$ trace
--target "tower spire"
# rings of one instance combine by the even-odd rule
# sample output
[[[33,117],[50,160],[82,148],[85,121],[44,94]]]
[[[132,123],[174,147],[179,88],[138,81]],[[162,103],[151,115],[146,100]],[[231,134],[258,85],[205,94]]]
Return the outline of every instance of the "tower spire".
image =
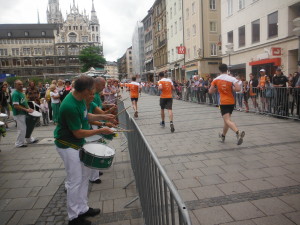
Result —
[[[95,24],[99,24],[99,23],[95,9],[94,4],[94,0],[92,0],[92,4],[91,17],[91,22]]]
[[[95,12],[94,1],[95,0],[92,0],[92,12]]]
[[[38,22],[39,25],[40,23],[39,10],[37,10]]]

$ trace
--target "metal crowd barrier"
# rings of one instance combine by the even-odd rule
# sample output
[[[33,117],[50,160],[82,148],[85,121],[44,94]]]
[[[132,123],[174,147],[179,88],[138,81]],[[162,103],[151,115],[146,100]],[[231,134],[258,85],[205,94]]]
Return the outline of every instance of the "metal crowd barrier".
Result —
[[[146,225],[192,225],[186,206],[180,197],[175,187],[162,166],[161,165],[156,155],[148,143],[135,121],[135,120],[130,117],[127,111],[123,115],[119,117],[119,121],[123,124],[127,123],[126,129],[134,130],[132,132],[128,132],[127,137],[132,169],[134,174],[137,189],[139,196],[127,204],[130,204],[139,198],[142,208],[144,220]],[[119,104],[119,109],[125,109],[123,102]],[[132,183],[131,181],[127,186]]]
[[[277,117],[294,119],[296,120],[300,120],[300,88],[280,87],[269,87],[264,89],[256,88],[248,89],[242,93],[234,93],[235,98],[236,100],[235,105],[235,109],[240,111],[258,113]],[[187,87],[183,86],[176,89],[173,94],[173,97],[177,99],[196,103],[201,104],[205,104],[217,106],[219,105],[219,93],[209,94],[208,90],[202,89],[196,89],[192,87]],[[151,92],[146,92],[145,89],[145,93],[151,94]]]

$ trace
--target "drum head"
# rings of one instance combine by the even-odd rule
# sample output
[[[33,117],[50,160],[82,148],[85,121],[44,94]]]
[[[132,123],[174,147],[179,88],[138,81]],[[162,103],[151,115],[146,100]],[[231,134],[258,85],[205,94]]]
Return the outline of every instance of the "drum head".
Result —
[[[0,126],[3,126],[5,123],[1,121],[0,122]]]
[[[93,135],[95,136],[91,136],[86,138],[85,139],[87,143],[94,142],[98,141],[101,137],[98,135]]]
[[[43,115],[41,113],[37,111],[33,111],[32,113],[27,113],[30,115],[36,117],[40,117]]]
[[[8,115],[3,113],[0,113],[0,117],[3,118],[4,118],[8,117]]]
[[[105,145],[101,144],[93,143],[88,143],[90,144],[86,144],[82,147],[84,147],[85,151],[91,154],[99,156],[105,156],[107,157],[115,155],[115,150]]]

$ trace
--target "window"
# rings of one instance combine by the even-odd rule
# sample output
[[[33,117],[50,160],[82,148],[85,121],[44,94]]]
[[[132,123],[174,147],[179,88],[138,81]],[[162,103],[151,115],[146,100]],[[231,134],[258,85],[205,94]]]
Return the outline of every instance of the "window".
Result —
[[[8,59],[2,59],[1,61],[1,65],[4,67],[9,66],[9,62]]]
[[[35,55],[39,55],[42,54],[41,48],[34,48],[34,53]]]
[[[48,55],[52,55],[53,53],[53,48],[49,47],[51,48],[45,48],[45,53]]]
[[[72,55],[78,55],[79,54],[79,50],[78,46],[74,45],[76,46],[73,46],[69,47],[69,54]]]
[[[193,28],[193,36],[197,35],[196,34],[196,25],[194,23]]]
[[[7,49],[0,49],[0,56],[7,56]]]
[[[11,31],[10,33],[9,31],[7,34],[8,37],[11,37],[12,35]]]
[[[83,42],[87,43],[88,41],[88,36],[82,36],[82,42]]]
[[[186,12],[186,18],[188,21],[189,17],[189,9],[187,7]]]
[[[245,45],[245,26],[241,26],[243,27],[239,27],[238,31],[239,33],[239,47],[244,47]]]
[[[171,27],[171,37],[173,37],[173,24]]]
[[[210,10],[216,10],[216,0],[210,0]]]
[[[18,56],[19,54],[19,48],[12,48],[12,55],[14,56]]]
[[[65,37],[61,37],[61,42],[64,43],[65,41]]]
[[[233,9],[232,0],[227,0],[228,12],[228,16],[231,16],[233,12],[231,11],[233,11],[232,7]]]
[[[189,60],[190,58],[190,49],[188,47],[187,54]]]
[[[29,58],[25,58],[24,61],[24,65],[27,66],[33,65],[32,64],[31,59]]]
[[[53,58],[46,58],[46,64],[49,65],[53,65],[54,63]]]
[[[71,30],[71,26],[69,26],[69,30]]]
[[[174,26],[175,34],[177,34],[177,23],[176,21]]]
[[[231,31],[227,33],[227,43],[233,43],[233,31]]]
[[[66,62],[65,58],[61,57],[58,58],[59,64],[65,64]]]
[[[98,33],[98,27],[96,25],[96,30]]]
[[[72,32],[72,33],[69,34],[69,41],[72,42],[76,42],[76,39],[77,35],[76,34]]]
[[[210,31],[212,32],[216,32],[217,30],[216,26],[216,22],[215,21],[211,21],[210,24]]]
[[[58,47],[57,50],[57,54],[60,55],[64,55],[65,53],[65,47],[61,46],[62,47]]]
[[[195,2],[193,2],[192,5],[192,14],[195,14]]]
[[[172,19],[172,6],[170,9],[170,19]]]
[[[245,8],[245,0],[239,0],[239,9],[241,9]]]
[[[43,35],[41,36],[44,36],[46,35],[46,32],[44,31],[43,30],[41,34]]]
[[[84,29],[82,28],[84,27],[80,26],[80,30]]]
[[[179,21],[179,29],[181,32],[182,28],[182,18],[180,16]]]
[[[269,38],[278,36],[278,11],[277,11],[273,13],[268,15],[268,36]]]
[[[92,31],[94,31],[94,26],[92,26]]]
[[[213,43],[211,45],[210,43],[210,47],[211,53],[210,51],[211,55],[212,56],[217,56],[217,44]]]
[[[24,35],[27,36],[29,36],[29,32],[25,31]]]
[[[23,55],[30,55],[31,53],[31,49],[29,48],[23,48]]]
[[[21,63],[20,59],[13,59],[13,66],[20,66],[21,64]]]
[[[43,59],[41,58],[36,58],[35,61],[35,65],[40,66],[44,65],[43,64]]]
[[[259,19],[257,20],[252,22],[252,43],[259,42],[260,40],[260,21]]]

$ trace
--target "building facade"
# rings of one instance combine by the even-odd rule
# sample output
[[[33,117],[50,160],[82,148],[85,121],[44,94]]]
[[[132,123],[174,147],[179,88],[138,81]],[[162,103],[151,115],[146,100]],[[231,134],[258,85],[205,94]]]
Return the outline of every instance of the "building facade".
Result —
[[[294,26],[292,22],[295,18],[300,17],[300,4],[298,0],[288,0],[284,1],[278,0],[273,0],[271,5],[269,1],[253,0],[242,0],[238,1],[228,0],[221,0],[222,14],[222,46],[223,62],[230,64],[232,73],[238,73],[244,76],[248,76],[250,72],[258,76],[260,68],[264,68],[269,76],[274,75],[276,67],[281,67],[283,72],[286,74],[292,73],[298,70],[297,65],[298,52],[299,42],[297,37],[293,33]]]
[[[221,55],[219,49],[220,44],[221,22],[221,9],[220,0],[211,0],[207,1],[183,0],[184,42],[186,49],[185,61],[186,79],[191,78],[194,74],[199,75],[205,79],[210,76],[216,76],[218,72],[218,67],[221,62]]]
[[[152,81],[153,83],[154,77],[154,70],[153,51],[153,8],[151,7],[150,11],[149,9],[147,15],[142,21],[144,28],[144,71],[142,75],[142,80],[145,81]]]
[[[119,71],[118,70],[118,66],[117,62],[110,62],[108,61],[105,65],[104,70],[105,70],[107,75],[114,76],[112,77],[118,78]]]
[[[183,46],[183,19],[182,4],[183,4],[182,0],[166,0],[166,8],[167,30],[167,36],[168,60],[169,70],[171,73],[171,77],[175,80],[181,80],[184,76],[182,68],[184,64],[184,54],[179,54],[181,49],[177,49]]]
[[[133,74],[138,77],[140,78],[144,70],[144,28],[143,23],[139,22],[137,22],[133,35],[132,40],[132,52]]]
[[[134,74],[133,73],[133,66],[132,51],[132,46],[127,49],[125,54],[126,58],[126,66],[127,72],[126,70],[127,78],[130,79],[132,78]]]
[[[76,6],[74,0],[69,14],[67,14],[66,20],[62,21],[62,17],[59,8],[59,0],[49,0],[47,12],[47,19],[49,24],[4,24],[0,25],[0,73],[15,74],[18,76],[45,76],[53,74],[61,75],[65,74],[80,73],[81,66],[78,57],[81,50],[89,46],[96,46],[100,47],[100,54],[103,55],[100,34],[100,27],[94,6],[94,2],[92,3],[91,20],[85,13],[81,14]]]
[[[167,72],[169,68],[168,69],[167,58],[167,35],[166,14],[166,0],[156,0],[153,5],[153,45],[154,65],[154,69],[156,73],[163,72]]]

